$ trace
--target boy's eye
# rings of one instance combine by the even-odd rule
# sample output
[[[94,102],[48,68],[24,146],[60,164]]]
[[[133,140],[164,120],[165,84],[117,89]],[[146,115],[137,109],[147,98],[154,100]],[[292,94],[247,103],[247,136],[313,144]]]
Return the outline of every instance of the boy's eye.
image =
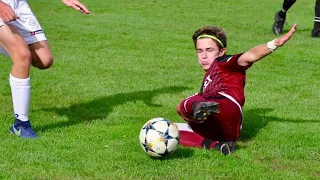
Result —
[[[204,51],[202,50],[197,50],[197,53],[202,53]]]

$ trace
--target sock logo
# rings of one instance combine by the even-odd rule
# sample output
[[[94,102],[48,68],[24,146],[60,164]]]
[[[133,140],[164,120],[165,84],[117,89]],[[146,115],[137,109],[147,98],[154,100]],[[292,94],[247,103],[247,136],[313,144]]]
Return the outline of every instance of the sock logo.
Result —
[[[17,114],[15,114],[15,117],[18,118],[20,116]]]

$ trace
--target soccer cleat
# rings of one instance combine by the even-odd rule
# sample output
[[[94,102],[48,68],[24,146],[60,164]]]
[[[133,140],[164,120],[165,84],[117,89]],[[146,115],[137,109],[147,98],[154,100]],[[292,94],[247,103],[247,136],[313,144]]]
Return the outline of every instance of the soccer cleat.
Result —
[[[233,141],[228,141],[230,142],[218,142],[214,147],[214,149],[219,151],[224,155],[226,156],[232,154],[235,150],[235,146]]]
[[[311,35],[313,36],[311,37],[320,38],[320,29],[313,29]]]
[[[202,121],[207,119],[207,117],[216,113],[219,113],[219,104],[216,102],[200,102],[200,103],[196,105],[194,109],[194,113],[193,117],[195,121]]]
[[[27,122],[21,121],[18,119],[16,119],[14,123],[10,128],[10,132],[15,135],[24,138],[38,138],[38,136],[34,131],[31,126],[30,121],[25,121]]]
[[[279,13],[278,11],[275,15],[275,21],[273,25],[273,30],[274,34],[278,36],[278,35],[282,34],[283,30],[283,27],[285,22],[285,18],[281,18],[279,15]]]

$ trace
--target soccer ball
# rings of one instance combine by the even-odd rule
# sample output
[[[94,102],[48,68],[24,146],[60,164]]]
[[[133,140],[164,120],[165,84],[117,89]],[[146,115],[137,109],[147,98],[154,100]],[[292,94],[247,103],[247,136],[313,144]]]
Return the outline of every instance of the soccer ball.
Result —
[[[178,146],[180,138],[179,132],[177,126],[174,124],[169,120],[165,118],[157,117],[159,118],[154,118],[145,123],[142,128],[141,128],[139,137],[141,146],[144,151],[151,156],[154,157],[158,158],[167,156],[171,154],[175,151]]]

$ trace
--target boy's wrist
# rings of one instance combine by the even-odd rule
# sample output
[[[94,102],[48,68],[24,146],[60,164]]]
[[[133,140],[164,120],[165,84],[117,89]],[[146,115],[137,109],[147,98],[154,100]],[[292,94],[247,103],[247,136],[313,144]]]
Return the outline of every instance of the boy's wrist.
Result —
[[[267,43],[267,46],[269,50],[273,52],[274,51],[279,47],[275,45],[275,39]]]

